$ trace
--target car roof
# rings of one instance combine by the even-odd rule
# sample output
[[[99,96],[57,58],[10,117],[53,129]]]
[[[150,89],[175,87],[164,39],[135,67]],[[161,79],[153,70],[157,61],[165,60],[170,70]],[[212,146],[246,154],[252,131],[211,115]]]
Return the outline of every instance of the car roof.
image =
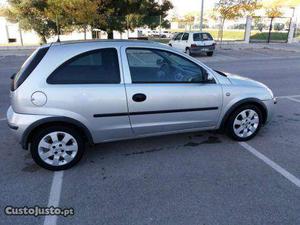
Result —
[[[82,47],[86,45],[93,45],[97,46],[106,45],[104,46],[111,45],[112,47],[127,46],[154,46],[161,47],[166,45],[158,42],[157,42],[146,40],[138,40],[118,39],[97,39],[95,40],[80,40],[66,41],[54,42],[50,44],[50,46],[53,46],[57,47],[61,46],[72,45],[72,47],[80,46]],[[45,46],[49,46],[47,43]]]
[[[75,44],[93,43],[138,43],[136,42],[143,43],[147,43],[152,42],[154,41],[144,40],[139,40],[121,39],[95,39],[93,40],[75,40],[67,41],[53,42],[52,45],[58,45]],[[154,43],[156,43],[155,41]]]
[[[105,47],[113,47],[117,48],[124,47],[149,47],[168,48],[170,47],[166,44],[161,43],[147,40],[138,40],[116,39],[98,39],[96,40],[88,40],[68,41],[54,42],[50,44],[46,44],[42,46],[41,47],[41,48],[46,47],[54,48],[58,50],[59,49],[90,49],[95,49]]]

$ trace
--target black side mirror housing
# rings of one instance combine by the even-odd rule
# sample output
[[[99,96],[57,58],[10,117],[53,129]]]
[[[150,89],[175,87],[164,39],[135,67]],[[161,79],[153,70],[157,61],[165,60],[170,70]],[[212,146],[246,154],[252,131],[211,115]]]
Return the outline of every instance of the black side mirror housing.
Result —
[[[202,75],[203,83],[209,82],[208,81],[208,72],[204,69],[202,69]]]
[[[11,75],[10,79],[13,80],[14,80],[14,79],[16,75],[16,73],[15,73]]]

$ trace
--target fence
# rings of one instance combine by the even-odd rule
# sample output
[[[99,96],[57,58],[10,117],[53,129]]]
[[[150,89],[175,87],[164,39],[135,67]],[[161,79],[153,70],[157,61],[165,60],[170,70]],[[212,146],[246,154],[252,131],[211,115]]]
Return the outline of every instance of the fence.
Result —
[[[239,18],[241,19],[233,20],[226,20],[223,27],[223,37],[222,39],[225,41],[243,41],[245,38],[245,36],[246,18]],[[203,30],[203,31],[208,32],[212,35],[215,40],[219,40],[221,39],[221,19],[205,18],[204,17]],[[194,20],[196,21],[186,22],[171,22],[171,31],[174,32],[195,31],[199,31],[200,29],[200,20]]]
[[[291,23],[291,18],[287,17],[278,17],[274,18],[262,17],[253,17],[252,20],[251,31],[250,42],[256,42],[254,43],[261,42],[268,43],[275,42],[284,43],[288,41],[288,34],[290,29]]]

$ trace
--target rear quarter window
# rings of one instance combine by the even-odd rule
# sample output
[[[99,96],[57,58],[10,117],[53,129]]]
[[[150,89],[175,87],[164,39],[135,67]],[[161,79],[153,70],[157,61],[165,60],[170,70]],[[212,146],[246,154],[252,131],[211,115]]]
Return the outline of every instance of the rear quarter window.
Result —
[[[46,54],[49,49],[49,47],[41,47],[34,51],[30,56],[24,63],[19,71],[15,76],[13,80],[13,84],[11,86],[11,90],[13,91],[17,89],[29,76],[36,67],[40,62]]]

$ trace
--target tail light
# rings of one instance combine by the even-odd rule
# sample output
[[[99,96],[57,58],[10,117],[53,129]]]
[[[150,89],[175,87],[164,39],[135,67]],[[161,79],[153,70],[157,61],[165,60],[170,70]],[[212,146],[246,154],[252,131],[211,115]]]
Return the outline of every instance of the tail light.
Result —
[[[192,48],[194,48],[198,46],[196,44],[192,44],[191,47]]]

